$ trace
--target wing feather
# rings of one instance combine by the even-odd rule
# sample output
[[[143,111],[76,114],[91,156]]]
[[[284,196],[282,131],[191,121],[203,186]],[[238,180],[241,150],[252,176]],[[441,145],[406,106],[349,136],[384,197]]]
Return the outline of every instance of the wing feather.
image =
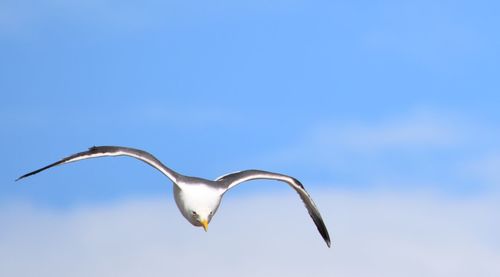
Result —
[[[258,170],[246,170],[243,171],[227,174],[216,179],[220,184],[228,190],[241,183],[252,180],[263,179],[275,180],[284,182],[291,186],[299,195],[319,232],[329,248],[331,244],[329,234],[318,209],[312,199],[303,186],[298,180],[290,176],[276,173]]]
[[[132,148],[116,146],[93,146],[86,151],[80,152],[67,157],[41,168],[23,175],[15,180],[17,181],[48,169],[52,167],[81,160],[93,158],[115,156],[129,156],[140,160],[157,169],[169,178],[175,184],[179,174],[162,164],[161,162],[148,152],[141,150]]]

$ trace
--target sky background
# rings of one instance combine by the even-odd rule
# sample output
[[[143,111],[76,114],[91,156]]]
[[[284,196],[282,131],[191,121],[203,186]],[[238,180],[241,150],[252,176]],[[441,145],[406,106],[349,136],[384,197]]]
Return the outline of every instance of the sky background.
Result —
[[[495,1],[205,1],[4,0],[0,2],[0,149],[4,156],[0,164],[0,276],[182,276],[270,276],[286,274],[296,276],[500,276],[500,108],[500,33],[499,4]],[[333,248],[327,249],[296,194],[283,183],[258,182],[238,187],[227,194],[207,233],[186,223],[173,202],[171,183],[161,174],[131,158],[96,159],[62,166],[16,183],[16,177],[93,145],[121,145],[147,150],[179,173],[212,179],[231,171],[256,168],[289,174],[301,180],[318,205],[332,237]]]

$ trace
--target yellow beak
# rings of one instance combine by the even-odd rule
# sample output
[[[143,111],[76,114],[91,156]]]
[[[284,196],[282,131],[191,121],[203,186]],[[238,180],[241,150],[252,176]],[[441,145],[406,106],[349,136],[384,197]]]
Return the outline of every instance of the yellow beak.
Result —
[[[208,229],[208,222],[207,220],[203,220],[199,222],[203,225],[202,226],[206,232]]]

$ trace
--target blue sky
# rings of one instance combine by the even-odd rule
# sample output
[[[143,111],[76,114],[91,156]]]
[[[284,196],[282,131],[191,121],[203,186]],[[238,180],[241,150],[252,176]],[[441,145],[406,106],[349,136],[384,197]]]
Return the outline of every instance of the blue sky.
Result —
[[[4,157],[1,162],[0,211],[2,221],[23,228],[12,214],[20,214],[41,223],[31,227],[45,230],[45,218],[56,218],[59,213],[70,213],[69,218],[80,218],[80,209],[95,209],[96,218],[115,204],[129,212],[129,201],[153,201],[144,211],[157,207],[156,197],[164,198],[174,210],[170,183],[162,175],[132,159],[98,159],[59,167],[14,184],[13,179],[27,172],[93,145],[121,145],[144,149],[154,154],[167,165],[184,174],[212,178],[235,170],[258,168],[287,173],[301,180],[321,207],[338,211],[325,215],[340,234],[349,232],[341,224],[343,216],[329,199],[335,199],[351,208],[360,201],[382,205],[375,199],[389,199],[383,211],[392,211],[401,201],[420,204],[406,206],[411,211],[427,205],[427,197],[433,199],[430,207],[473,207],[471,213],[482,213],[477,229],[458,234],[472,239],[499,229],[497,217],[486,208],[499,200],[500,176],[500,84],[498,78],[500,61],[499,4],[494,1],[87,1],[7,1],[0,2],[0,132]],[[231,194],[236,199],[253,199],[267,193],[294,195],[286,187],[262,182],[255,186],[242,186]],[[498,241],[487,235],[481,245],[494,245],[492,257],[499,257]],[[15,241],[11,232],[0,234],[4,240]],[[455,214],[445,209],[440,216],[447,219]],[[416,222],[439,222],[417,216]],[[191,228],[176,217],[175,225]],[[67,227],[65,216],[55,221]],[[339,273],[353,273],[346,269],[337,269]],[[463,227],[457,218],[457,227]]]
[[[9,159],[3,159],[4,179],[11,180],[28,170],[93,145],[125,145],[147,149],[179,172],[213,178],[228,171],[251,167],[265,167],[290,173],[312,182],[334,187],[372,187],[377,182],[402,188],[399,178],[409,177],[450,194],[483,192],[486,180],[474,180],[474,176],[456,176],[460,166],[497,155],[499,146],[498,73],[500,39],[497,31],[496,6],[489,2],[401,1],[354,2],[330,1],[252,1],[236,3],[220,1],[210,3],[149,1],[145,2],[83,1],[3,1],[0,35],[2,64],[0,78],[3,149]],[[21,189],[16,183],[2,186],[2,198],[20,197],[48,204],[101,200],[136,193],[157,193],[162,179],[131,161],[96,161],[57,169],[27,181]],[[362,141],[377,144],[383,133],[411,132],[370,153],[357,151],[358,145],[343,145],[338,139]],[[317,136],[330,148],[317,159],[309,154]],[[275,157],[286,152],[296,154],[288,160]],[[438,133],[431,137],[418,137],[420,132]],[[121,182],[118,187],[105,184]]]

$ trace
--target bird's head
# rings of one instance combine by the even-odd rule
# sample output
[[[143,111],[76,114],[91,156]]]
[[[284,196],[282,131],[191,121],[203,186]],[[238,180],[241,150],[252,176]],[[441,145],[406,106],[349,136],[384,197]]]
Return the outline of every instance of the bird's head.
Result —
[[[192,209],[191,212],[191,220],[190,220],[194,225],[203,227],[206,232],[208,229],[208,225],[212,218],[215,213],[215,210],[210,209],[206,208],[203,208],[199,209]]]

